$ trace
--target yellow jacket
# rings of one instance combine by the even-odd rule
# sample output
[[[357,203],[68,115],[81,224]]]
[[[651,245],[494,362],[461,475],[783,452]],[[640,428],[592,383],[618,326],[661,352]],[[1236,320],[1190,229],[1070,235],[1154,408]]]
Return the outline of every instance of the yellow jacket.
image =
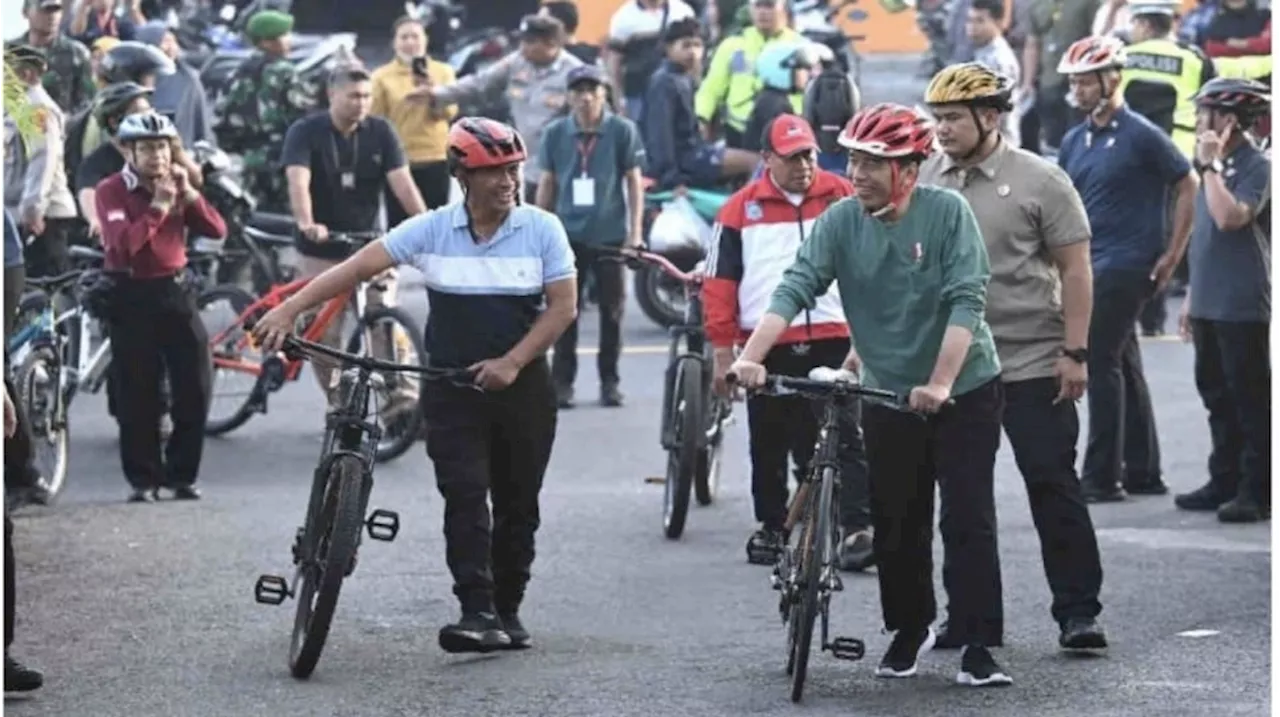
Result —
[[[708,71],[699,88],[695,98],[695,110],[700,121],[709,122],[721,106],[725,106],[725,124],[738,131],[745,130],[761,85],[754,63],[766,45],[776,41],[796,42],[800,37],[793,29],[785,28],[773,38],[766,38],[754,27],[748,27],[738,35],[725,38],[715,50]],[[803,109],[803,92],[791,95],[793,108],[798,115]]]
[[[407,95],[417,87],[418,79],[413,75],[411,66],[398,59],[394,59],[372,72],[372,114],[385,117],[393,126],[399,135],[409,162],[413,164],[444,161],[447,157],[447,141],[449,122],[457,113],[457,107],[451,104],[438,114],[430,111],[428,104],[423,100],[407,99]],[[427,76],[434,86],[450,85],[456,82],[454,70],[448,64],[428,59]]]

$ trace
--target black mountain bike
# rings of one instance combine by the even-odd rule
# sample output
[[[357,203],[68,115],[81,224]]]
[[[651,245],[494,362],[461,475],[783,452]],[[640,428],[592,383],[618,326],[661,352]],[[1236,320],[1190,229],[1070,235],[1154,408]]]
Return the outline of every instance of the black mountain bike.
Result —
[[[401,525],[397,512],[377,508],[366,516],[373,481],[373,465],[381,434],[371,402],[387,374],[403,372],[420,373],[426,380],[442,380],[473,386],[470,371],[398,364],[350,354],[294,337],[287,338],[283,349],[290,358],[327,358],[341,364],[338,407],[326,415],[326,432],[320,459],[314,475],[304,523],[296,532],[292,553],[296,572],[292,587],[283,576],[261,575],[254,586],[256,602],[278,606],[291,597],[297,600],[289,657],[291,673],[298,679],[308,678],[315,668],[328,635],[343,581],[355,570],[361,534],[366,531],[371,539],[389,542],[396,538]]]
[[[684,286],[686,300],[684,320],[669,329],[671,337],[668,364],[665,374],[660,439],[668,458],[664,484],[663,521],[664,533],[669,540],[681,538],[687,518],[691,492],[702,507],[713,503],[719,486],[724,434],[732,421],[731,403],[713,392],[712,348],[706,340],[701,296],[702,274],[695,272],[684,272],[663,255],[634,249],[621,249],[617,255],[632,267],[645,264],[653,265]]]
[[[807,478],[798,488],[789,505],[785,527],[791,537],[770,578],[773,589],[780,592],[779,610],[787,632],[787,674],[792,677],[791,701],[800,702],[803,693],[816,618],[821,617],[821,648],[841,660],[859,660],[865,656],[865,643],[859,638],[829,636],[829,606],[832,593],[842,591],[837,550],[839,543],[838,494],[840,482],[839,443],[839,417],[857,401],[870,402],[911,413],[906,397],[892,392],[860,386],[855,375],[846,371],[820,367],[811,372],[809,379],[769,374],[763,386],[752,392],[774,395],[800,395],[820,403],[822,407],[822,416],[814,455]],[[731,383],[737,383],[733,373],[726,378]]]

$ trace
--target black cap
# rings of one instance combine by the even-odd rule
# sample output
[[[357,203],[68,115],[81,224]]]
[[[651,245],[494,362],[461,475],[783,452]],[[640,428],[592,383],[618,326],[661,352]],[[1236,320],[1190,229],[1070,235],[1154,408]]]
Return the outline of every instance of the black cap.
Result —
[[[47,56],[43,50],[30,45],[19,43],[11,43],[6,45],[5,52],[7,57],[13,64],[47,66]]]
[[[604,85],[608,84],[603,71],[594,65],[582,65],[571,69],[567,76],[567,87],[571,89],[580,84],[591,83],[598,85]]]

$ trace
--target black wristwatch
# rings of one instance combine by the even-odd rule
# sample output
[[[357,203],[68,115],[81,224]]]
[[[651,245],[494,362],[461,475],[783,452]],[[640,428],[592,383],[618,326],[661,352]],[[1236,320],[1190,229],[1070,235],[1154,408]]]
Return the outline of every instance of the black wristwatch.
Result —
[[[1199,173],[1203,174],[1207,172],[1215,172],[1221,174],[1225,168],[1222,159],[1215,159],[1207,163],[1197,163],[1196,169]]]
[[[1068,348],[1062,348],[1062,355],[1070,359],[1079,364],[1085,364],[1088,360],[1088,349],[1083,347],[1074,349]]]

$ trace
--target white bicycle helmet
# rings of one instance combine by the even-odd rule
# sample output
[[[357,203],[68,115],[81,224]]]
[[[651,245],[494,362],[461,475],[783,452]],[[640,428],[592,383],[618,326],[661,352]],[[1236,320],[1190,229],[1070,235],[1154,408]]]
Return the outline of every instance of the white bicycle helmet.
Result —
[[[122,120],[117,130],[117,139],[121,142],[131,142],[148,139],[171,138],[175,139],[179,137],[177,129],[169,118],[156,112],[145,112],[127,116]]]
[[[1063,55],[1057,67],[1057,73],[1064,75],[1072,75],[1103,71],[1111,69],[1122,69],[1126,66],[1127,55],[1124,43],[1118,38],[1107,36],[1090,36],[1077,41],[1070,46]]]

